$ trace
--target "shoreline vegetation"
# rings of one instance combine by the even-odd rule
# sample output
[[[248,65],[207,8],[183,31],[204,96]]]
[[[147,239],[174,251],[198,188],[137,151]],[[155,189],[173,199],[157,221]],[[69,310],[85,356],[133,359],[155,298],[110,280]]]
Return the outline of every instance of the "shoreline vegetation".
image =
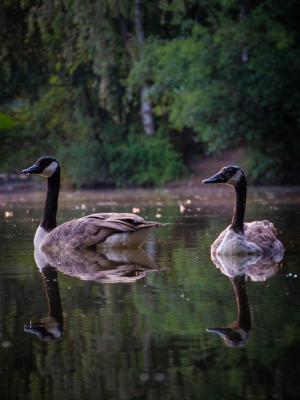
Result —
[[[240,165],[247,171],[249,183],[270,184],[300,184],[299,170],[300,166],[300,97],[298,88],[300,84],[300,4],[297,0],[271,2],[263,0],[248,2],[216,0],[120,1],[94,1],[78,0],[57,2],[53,0],[29,1],[14,0],[0,4],[0,113],[11,125],[10,129],[0,129],[0,172],[18,175],[21,166],[46,155],[54,155],[64,167],[64,180],[75,187],[97,186],[136,187],[147,187],[173,184],[190,179],[190,174],[199,175],[207,168],[197,166],[227,152],[235,153],[243,149]],[[237,163],[233,157],[223,165]]]
[[[108,191],[115,192],[120,190],[123,192],[128,192],[136,190],[165,191],[178,192],[191,191],[207,193],[220,191],[220,186],[206,186],[201,183],[210,175],[211,171],[218,170],[227,165],[238,165],[243,167],[243,158],[244,150],[241,148],[233,150],[226,150],[218,154],[214,154],[206,157],[200,156],[195,156],[190,159],[188,165],[189,172],[187,176],[164,184],[141,186],[136,185],[119,187],[112,184],[100,183],[83,186],[77,186],[71,183],[66,180],[61,182],[62,191],[75,191],[79,190],[86,191],[97,191],[95,192]],[[28,176],[23,174],[14,174],[10,175],[2,173],[0,176],[0,192],[25,191],[44,191],[46,185],[38,181],[37,177]],[[252,186],[257,188],[261,187],[263,191],[267,188],[274,189],[279,187],[288,192],[292,190],[300,189],[300,185],[294,184],[295,185],[285,184],[278,185],[270,184],[249,184],[250,188]],[[228,191],[231,193],[231,188],[223,187],[221,191]]]

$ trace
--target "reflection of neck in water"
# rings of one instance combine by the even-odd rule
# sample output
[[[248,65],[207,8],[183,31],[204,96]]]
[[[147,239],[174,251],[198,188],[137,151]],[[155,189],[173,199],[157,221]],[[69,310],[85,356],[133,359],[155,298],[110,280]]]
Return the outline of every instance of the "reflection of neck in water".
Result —
[[[213,255],[211,259],[224,275],[229,277],[234,287],[238,308],[238,320],[221,328],[211,329],[207,329],[208,332],[218,333],[224,340],[228,346],[242,346],[246,344],[249,338],[249,334],[251,329],[251,319],[245,281],[249,275],[252,281],[264,281],[277,272],[280,259],[274,260],[274,258],[263,255],[248,255],[244,256],[224,255]]]
[[[49,310],[49,317],[43,319],[36,323],[25,324],[24,328],[26,332],[29,332],[37,335],[41,340],[46,341],[54,341],[60,339],[62,335],[63,331],[63,319],[61,301],[59,291],[59,287],[57,277],[58,274],[56,269],[49,264],[43,268],[41,272],[43,277],[47,296],[48,300]]]
[[[226,327],[211,329],[207,329],[208,332],[218,333],[224,340],[228,346],[242,346],[246,344],[249,338],[249,333],[251,329],[251,318],[248,299],[245,283],[245,274],[241,274],[234,277],[230,279],[234,287],[238,308],[238,317],[237,321],[226,325]]]

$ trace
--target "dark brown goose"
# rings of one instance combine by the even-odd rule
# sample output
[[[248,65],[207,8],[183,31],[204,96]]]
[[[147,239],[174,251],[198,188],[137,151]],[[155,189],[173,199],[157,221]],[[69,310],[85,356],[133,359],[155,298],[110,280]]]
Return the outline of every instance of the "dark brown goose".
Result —
[[[212,257],[216,254],[233,255],[262,254],[267,254],[271,256],[278,257],[283,254],[283,247],[281,243],[275,236],[276,231],[273,224],[267,220],[259,221],[255,221],[251,223],[244,223],[244,218],[246,205],[247,191],[247,180],[243,170],[237,166],[229,166],[223,168],[215,175],[210,178],[203,181],[204,184],[213,183],[219,183],[231,186],[235,189],[235,207],[232,222],[219,236],[213,244],[211,249]]]
[[[35,248],[46,249],[64,246],[69,246],[73,248],[92,248],[98,246],[117,248],[135,248],[140,247],[154,228],[169,225],[156,222],[146,221],[142,218],[134,214],[126,213],[106,213],[94,214],[75,220],[69,221],[57,227],[57,222],[56,218],[60,185],[60,166],[58,162],[55,158],[47,156],[39,159],[32,167],[22,171],[23,173],[40,175],[47,178],[47,193],[43,217],[35,235],[34,242]]]

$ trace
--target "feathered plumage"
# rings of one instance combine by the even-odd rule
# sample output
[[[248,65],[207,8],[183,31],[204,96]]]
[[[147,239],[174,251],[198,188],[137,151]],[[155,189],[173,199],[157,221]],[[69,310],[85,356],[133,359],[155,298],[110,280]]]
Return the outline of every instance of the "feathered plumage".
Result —
[[[58,227],[56,219],[60,181],[60,166],[56,159],[52,157],[42,157],[31,167],[21,172],[26,173],[32,173],[41,175],[47,178],[47,193],[43,218],[35,236],[34,243],[36,248],[47,249],[64,245],[74,248],[90,248],[98,246],[121,248],[125,248],[129,247],[136,248],[142,245],[150,233],[155,228],[165,226],[169,224],[147,221],[135,214],[123,213],[108,213],[94,214],[75,220],[67,222]]]
[[[275,237],[276,231],[273,224],[267,220],[259,221],[255,221],[251,223],[244,223],[244,218],[246,205],[247,189],[247,181],[244,172],[240,167],[235,166],[223,167],[220,172],[208,179],[203,181],[203,183],[222,183],[231,186],[235,189],[235,205],[233,217],[231,225],[226,228],[218,237],[213,244],[211,250],[213,258],[218,254],[230,254],[240,255],[255,254],[264,254],[272,256],[276,258],[282,258],[283,251],[283,247],[280,241]]]
[[[94,214],[75,220],[70,221],[63,224],[51,231],[45,239],[43,243],[43,248],[50,248],[54,246],[67,245],[73,248],[89,248],[98,246],[121,247],[139,247],[149,234],[153,228],[168,225],[149,221],[148,223],[142,218],[136,215],[127,213],[113,214],[103,213],[105,214]],[[138,233],[138,235],[132,235],[132,233]]]

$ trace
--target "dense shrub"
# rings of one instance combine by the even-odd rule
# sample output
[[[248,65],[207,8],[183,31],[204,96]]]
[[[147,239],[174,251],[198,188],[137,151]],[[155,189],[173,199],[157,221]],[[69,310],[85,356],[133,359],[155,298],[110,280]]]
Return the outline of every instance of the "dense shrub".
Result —
[[[240,146],[246,149],[250,176],[255,182],[299,183],[300,151],[299,121],[300,99],[300,63],[300,3],[295,0],[241,2],[237,0],[188,0],[151,1],[143,3],[143,25],[145,40],[142,44],[137,40],[133,1],[88,1],[78,0],[57,2],[53,0],[29,1],[12,0],[0,3],[0,111],[11,115],[16,123],[11,131],[1,131],[0,169],[12,169],[29,157],[35,158],[46,153],[56,154],[64,163],[65,177],[79,183],[114,182],[119,185],[162,183],[179,177],[185,170],[183,165],[184,147],[177,144],[186,132],[191,132],[195,142],[207,153]],[[156,132],[154,137],[145,137],[140,112],[140,90],[143,85],[149,87],[148,98],[152,103]]]

